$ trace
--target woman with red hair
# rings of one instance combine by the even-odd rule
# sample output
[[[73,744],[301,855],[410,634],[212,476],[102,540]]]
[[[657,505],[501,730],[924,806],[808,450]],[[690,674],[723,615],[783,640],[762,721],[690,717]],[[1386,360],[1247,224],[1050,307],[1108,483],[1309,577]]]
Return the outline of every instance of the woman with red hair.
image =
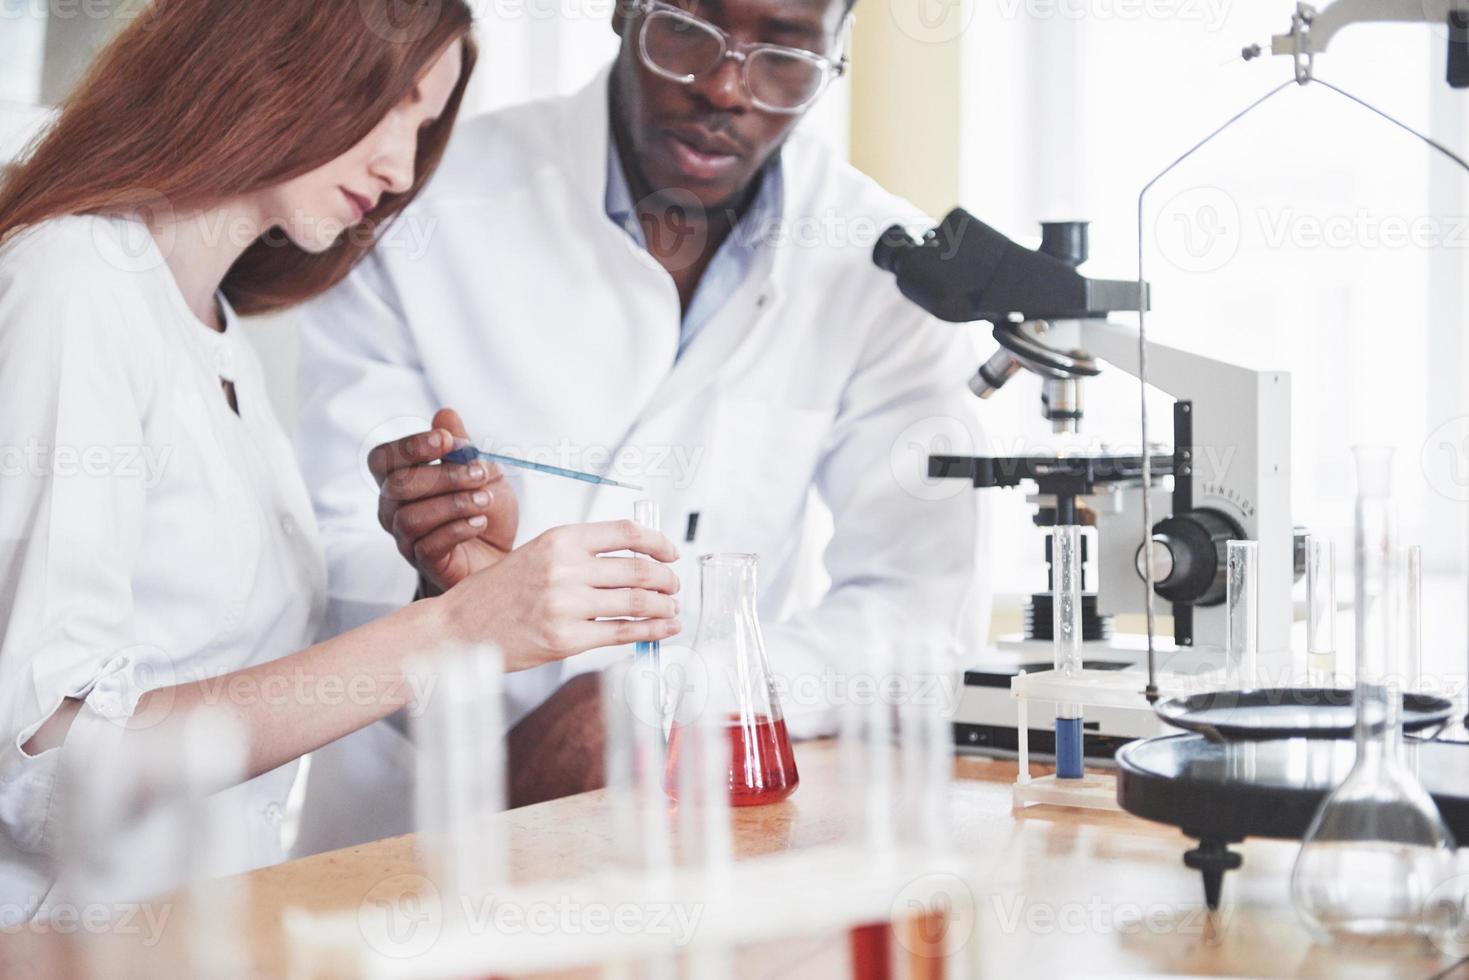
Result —
[[[389,223],[416,195],[442,156],[476,56],[464,0],[155,0],[101,55],[50,129],[0,186],[0,533],[0,910],[0,920],[45,913],[70,796],[56,791],[61,765],[84,774],[144,727],[166,726],[202,710],[224,713],[245,732],[246,780],[217,794],[218,811],[245,815],[244,864],[260,867],[282,857],[280,820],[299,757],[391,714],[407,703],[406,662],[434,648],[494,644],[517,671],[602,646],[665,639],[677,631],[668,540],[625,524],[562,528],[512,553],[514,509],[494,475],[465,469],[464,525],[454,533],[499,535],[507,556],[444,594],[316,646],[327,584],[312,512],[287,439],[269,408],[260,369],[234,317],[288,308],[337,284],[372,247],[392,247]],[[622,549],[656,560],[600,558]]]

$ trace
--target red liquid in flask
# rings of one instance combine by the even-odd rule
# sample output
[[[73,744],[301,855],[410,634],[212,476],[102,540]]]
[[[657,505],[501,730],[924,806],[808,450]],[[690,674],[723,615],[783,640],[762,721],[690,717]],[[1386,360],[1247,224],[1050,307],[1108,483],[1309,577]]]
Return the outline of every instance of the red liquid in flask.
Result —
[[[739,715],[730,715],[724,731],[729,753],[728,781],[731,806],[757,806],[778,802],[790,796],[797,787],[799,780],[787,727],[783,719],[772,720],[766,716],[758,716],[743,725]],[[677,802],[680,747],[683,733],[680,726],[674,725],[670,732],[664,787],[667,795]]]

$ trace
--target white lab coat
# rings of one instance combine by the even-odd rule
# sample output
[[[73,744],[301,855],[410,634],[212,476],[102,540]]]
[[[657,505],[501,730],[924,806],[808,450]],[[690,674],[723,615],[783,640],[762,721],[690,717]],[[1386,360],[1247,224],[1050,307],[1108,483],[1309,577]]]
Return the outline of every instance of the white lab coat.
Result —
[[[856,669],[867,643],[898,647],[917,629],[962,645],[979,636],[988,605],[979,581],[979,496],[961,485],[935,488],[924,480],[929,449],[962,451],[978,437],[965,380],[975,367],[966,339],[912,307],[869,258],[876,238],[892,222],[920,217],[819,144],[797,135],[785,149],[785,228],[777,247],[764,249],[744,285],[677,358],[681,303],[671,277],[604,213],[609,126],[606,72],[575,96],[516,107],[461,123],[439,174],[352,278],[307,309],[303,346],[303,413],[296,442],[328,548],[331,627],[343,630],[410,601],[417,579],[377,520],[376,489],[365,468],[365,453],[387,438],[422,429],[438,407],[457,408],[475,440],[524,455],[641,484],[661,503],[664,530],[681,546],[682,620],[691,641],[699,613],[697,555],[731,550],[761,555],[760,612],[792,732],[803,736],[832,730],[838,671]],[[380,833],[403,829],[407,752],[396,733],[378,725],[317,756],[302,839],[314,848],[349,839],[314,839],[311,800],[363,792],[354,809]],[[567,523],[630,517],[637,494],[536,475],[512,474],[520,495],[519,543]],[[599,651],[508,678],[511,722],[533,709],[570,676],[606,665],[619,651]],[[835,531],[826,542],[812,526],[814,497],[832,513]],[[692,514],[699,514],[695,541],[686,540]]]
[[[213,332],[192,315],[146,225],[126,218],[66,217],[29,229],[0,248],[0,679],[0,925],[11,925],[47,906],[99,899],[55,878],[78,850],[64,842],[77,808],[117,775],[107,769],[141,696],[149,690],[214,678],[293,653],[311,644],[325,614],[326,570],[311,508],[285,433],[272,412],[257,359],[226,306],[227,331]],[[282,860],[284,810],[298,767],[292,763],[212,796],[198,833],[217,835],[203,867],[230,874]],[[174,862],[186,845],[155,821],[114,844],[137,858],[135,873],[95,887],[122,890],[107,897],[136,899],[180,884]],[[21,748],[66,697],[83,701],[62,747],[31,756]],[[241,414],[231,412],[219,382],[233,381]]]

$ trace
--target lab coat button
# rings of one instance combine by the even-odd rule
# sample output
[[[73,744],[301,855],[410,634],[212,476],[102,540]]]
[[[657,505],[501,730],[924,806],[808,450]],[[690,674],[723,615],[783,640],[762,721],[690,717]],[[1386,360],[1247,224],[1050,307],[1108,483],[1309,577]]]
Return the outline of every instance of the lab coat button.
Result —
[[[293,537],[297,534],[297,525],[293,518],[289,515],[283,517],[281,521],[281,527],[286,536]]]
[[[281,807],[274,802],[270,802],[266,806],[262,808],[262,813],[266,821],[273,825],[277,825],[281,823],[283,818],[283,813]]]
[[[235,382],[236,355],[233,349],[229,347],[221,347],[216,353],[215,358],[216,370],[219,376],[225,380]]]

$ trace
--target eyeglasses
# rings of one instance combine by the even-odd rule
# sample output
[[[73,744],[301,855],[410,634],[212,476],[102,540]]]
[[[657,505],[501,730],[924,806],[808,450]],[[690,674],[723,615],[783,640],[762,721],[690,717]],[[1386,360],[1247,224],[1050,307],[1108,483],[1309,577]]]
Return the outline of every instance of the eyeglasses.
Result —
[[[843,30],[842,55],[839,62],[808,50],[772,44],[738,42],[720,27],[661,0],[643,0],[632,9],[644,13],[639,42],[640,55],[645,67],[662,77],[687,85],[719,68],[728,59],[740,66],[742,82],[753,104],[763,111],[779,114],[798,114],[814,104],[834,80],[846,74],[850,60],[847,52],[853,18],[849,14]]]

